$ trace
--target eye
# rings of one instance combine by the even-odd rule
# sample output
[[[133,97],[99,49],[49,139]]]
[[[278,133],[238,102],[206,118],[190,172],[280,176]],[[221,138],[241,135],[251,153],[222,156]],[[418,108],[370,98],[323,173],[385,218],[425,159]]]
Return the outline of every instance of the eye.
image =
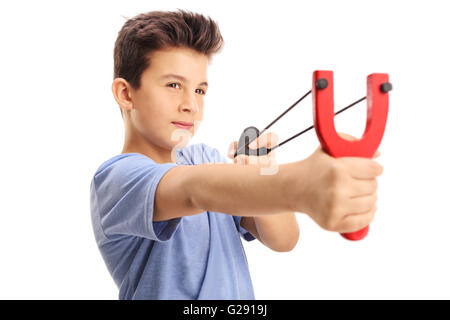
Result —
[[[179,83],[171,83],[167,85],[171,87],[173,88],[175,88],[171,86],[174,85],[179,85]]]
[[[202,92],[201,95],[205,95],[207,93],[202,89],[196,89],[199,90]]]

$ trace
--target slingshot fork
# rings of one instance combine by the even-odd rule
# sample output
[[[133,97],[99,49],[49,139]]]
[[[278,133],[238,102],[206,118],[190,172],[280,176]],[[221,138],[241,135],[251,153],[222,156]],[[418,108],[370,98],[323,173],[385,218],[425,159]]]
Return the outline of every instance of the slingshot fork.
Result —
[[[366,127],[362,138],[358,140],[350,141],[340,137],[336,131],[334,123],[334,97],[333,72],[318,70],[313,73],[313,86],[312,88],[314,127],[319,140],[323,149],[330,155],[336,158],[341,157],[361,157],[372,158],[379,146],[383,137],[387,120],[389,100],[388,92],[392,90],[392,86],[389,82],[389,78],[388,74],[382,73],[373,73],[367,76],[367,114]],[[349,233],[340,233],[343,237],[349,240],[361,240],[366,236],[369,230],[369,226],[358,231]]]

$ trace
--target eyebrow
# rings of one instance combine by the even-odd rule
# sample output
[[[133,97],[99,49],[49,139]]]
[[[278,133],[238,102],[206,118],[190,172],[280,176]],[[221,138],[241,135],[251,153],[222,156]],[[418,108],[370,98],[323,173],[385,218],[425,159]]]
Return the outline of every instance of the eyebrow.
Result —
[[[160,77],[160,80],[168,78],[175,78],[183,81],[187,81],[188,80],[184,77],[180,75],[174,74],[167,74]],[[208,87],[208,82],[204,81],[204,82],[199,83],[199,85],[206,85],[204,86]]]

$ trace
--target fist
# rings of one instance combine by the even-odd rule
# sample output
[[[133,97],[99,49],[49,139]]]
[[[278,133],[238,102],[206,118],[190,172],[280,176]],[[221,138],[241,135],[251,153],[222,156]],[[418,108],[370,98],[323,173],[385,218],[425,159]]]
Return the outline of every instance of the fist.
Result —
[[[373,159],[358,157],[345,157],[335,158],[330,156],[320,147],[304,161],[306,168],[302,177],[304,189],[303,197],[307,200],[304,210],[318,225],[327,230],[343,233],[354,232],[366,227],[373,219],[376,211],[377,191],[378,186],[377,177],[383,173],[383,167]],[[357,138],[339,132],[340,137],[350,140],[357,140]],[[377,151],[374,158],[381,154]]]

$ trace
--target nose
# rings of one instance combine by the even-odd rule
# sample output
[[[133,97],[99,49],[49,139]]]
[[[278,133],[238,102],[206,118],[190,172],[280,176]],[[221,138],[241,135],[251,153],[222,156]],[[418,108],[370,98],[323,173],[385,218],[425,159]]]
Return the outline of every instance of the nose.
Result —
[[[186,112],[196,113],[199,111],[199,107],[195,99],[190,96],[189,96],[184,99],[180,106],[181,111]]]

